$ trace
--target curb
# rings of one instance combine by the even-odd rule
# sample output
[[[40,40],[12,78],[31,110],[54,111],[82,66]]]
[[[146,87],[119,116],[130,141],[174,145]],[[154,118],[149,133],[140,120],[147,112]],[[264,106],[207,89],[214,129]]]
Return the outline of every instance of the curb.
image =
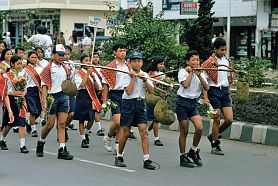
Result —
[[[222,137],[225,139],[235,140],[243,142],[245,142],[261,144],[273,146],[278,146],[278,127],[275,127],[253,123],[234,121],[231,126],[227,130],[222,133]],[[207,118],[202,118],[203,124],[203,135],[206,136],[211,133],[212,121]],[[171,125],[167,125],[159,124],[159,127],[162,129],[177,131],[179,131],[179,127],[178,120],[177,120]],[[194,126],[190,121],[189,128],[189,133],[194,133],[195,131]]]

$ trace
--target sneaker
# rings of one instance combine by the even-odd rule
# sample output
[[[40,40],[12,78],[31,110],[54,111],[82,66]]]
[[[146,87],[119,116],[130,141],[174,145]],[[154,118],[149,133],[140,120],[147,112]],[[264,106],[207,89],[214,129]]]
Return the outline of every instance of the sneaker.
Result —
[[[74,124],[71,123],[71,125],[70,123],[68,127],[72,130],[77,130],[77,129]]]
[[[97,136],[104,136],[104,133],[105,129],[103,128],[99,129],[97,132]]]
[[[30,151],[25,147],[27,146],[22,146],[24,147],[20,148],[20,152],[23,153],[28,153]]]
[[[223,151],[221,149],[219,144],[218,146],[212,147],[211,152],[211,154],[218,155],[224,155]]]
[[[44,156],[44,152],[43,151],[45,142],[38,141],[37,143],[36,152],[37,157],[43,157]]]
[[[137,138],[134,134],[134,132],[130,132],[129,135],[128,139],[129,138],[131,140],[136,140]]]
[[[104,144],[104,147],[107,152],[111,152],[112,150],[112,145],[111,142],[112,144],[112,140],[113,139],[109,138],[109,136],[104,136],[103,140]]]
[[[211,144],[213,140],[212,138],[212,134],[209,134],[207,137],[210,142]],[[218,139],[221,139],[222,137],[222,135],[220,135],[219,134]]]
[[[87,144],[89,144],[90,140],[89,138],[89,134],[85,134],[85,139],[87,140]]]
[[[156,140],[154,142],[155,147],[156,146],[163,146],[163,144],[160,140],[160,139]]]
[[[117,155],[117,153],[119,150],[119,144],[115,144],[113,150],[113,155]]]
[[[84,148],[89,148],[89,145],[87,140],[85,139],[83,139],[81,143],[81,147]]]
[[[192,159],[195,165],[200,166],[202,166],[202,162],[200,156],[199,155],[200,149],[197,149],[196,153],[193,149],[190,149],[188,153],[188,157]]]
[[[1,140],[0,143],[1,150],[8,150],[8,148],[5,141]]]
[[[69,139],[68,132],[67,133],[68,129],[69,128],[65,128],[65,141],[66,143]]]
[[[194,165],[188,157],[187,153],[180,156],[180,166],[184,167],[193,168],[194,166]]]
[[[115,166],[120,167],[126,167],[126,163],[125,165],[123,157],[117,157],[116,155],[115,160]]]
[[[152,161],[148,159],[149,160],[146,160],[144,161],[143,168],[151,170],[155,170],[156,168],[156,167],[153,162],[154,161]]]
[[[41,122],[41,124],[43,127],[46,123],[46,120],[44,118]]]
[[[58,151],[58,159],[71,160],[75,157],[68,152],[70,151],[67,151],[66,145],[64,148],[62,146]]]
[[[38,137],[38,134],[36,130],[31,133],[32,137]]]

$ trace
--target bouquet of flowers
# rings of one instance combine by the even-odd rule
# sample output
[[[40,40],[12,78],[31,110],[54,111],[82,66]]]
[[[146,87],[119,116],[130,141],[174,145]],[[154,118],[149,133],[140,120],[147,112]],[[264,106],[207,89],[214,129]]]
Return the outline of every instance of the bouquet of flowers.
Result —
[[[47,118],[50,112],[50,110],[54,102],[54,99],[52,95],[48,95],[46,99],[47,104],[47,108],[48,110],[46,116]]]
[[[207,112],[208,117],[209,119],[213,119],[217,112],[212,106],[213,105],[209,104],[209,108]]]
[[[12,81],[12,82],[14,86],[16,91],[24,91],[27,84],[27,80],[26,78],[22,76],[23,77],[14,77]],[[19,109],[19,111],[22,107],[24,103],[24,98],[20,97],[16,97],[16,103]]]
[[[102,104],[101,116],[104,117],[106,113],[110,108],[115,109],[119,106],[118,105],[109,99],[107,102]]]

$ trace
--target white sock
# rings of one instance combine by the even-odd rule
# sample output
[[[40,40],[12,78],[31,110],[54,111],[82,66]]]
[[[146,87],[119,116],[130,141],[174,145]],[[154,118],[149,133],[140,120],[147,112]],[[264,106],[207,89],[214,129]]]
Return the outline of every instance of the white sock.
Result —
[[[65,143],[60,143],[60,148],[64,148],[65,147]]]
[[[144,160],[145,161],[149,159],[149,154],[146,154],[143,156]]]
[[[130,132],[134,133],[132,132],[134,132],[133,127],[131,127]]]
[[[117,157],[123,157],[123,153],[121,154],[120,155],[118,151],[117,153]]]
[[[5,136],[4,138],[3,134],[1,134],[1,141],[5,141]]]
[[[85,127],[84,132],[84,134],[88,134],[88,131]]]
[[[193,146],[190,148],[192,149],[196,152],[197,151],[197,147]]]
[[[81,140],[87,139],[85,137],[85,135],[81,135]]]
[[[44,142],[45,142],[45,139],[43,139],[40,137],[39,141]]]
[[[32,132],[35,131],[36,131],[36,125],[31,125]]]
[[[155,141],[160,139],[158,138],[160,137],[155,137],[154,139]]]
[[[101,125],[100,122],[95,122],[96,127],[97,131],[101,129]]]
[[[20,147],[21,149],[24,145],[25,147],[25,138],[20,138]]]

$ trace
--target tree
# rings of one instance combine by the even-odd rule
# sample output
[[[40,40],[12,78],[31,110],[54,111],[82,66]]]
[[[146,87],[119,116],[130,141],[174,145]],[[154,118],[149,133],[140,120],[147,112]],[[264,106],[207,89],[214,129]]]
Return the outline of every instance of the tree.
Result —
[[[213,24],[217,19],[213,17],[214,13],[215,12],[211,12],[211,10],[215,2],[216,1],[210,0],[199,0],[199,5],[198,18],[194,20],[190,20],[185,22],[185,40],[189,47],[189,50],[195,50],[199,51],[201,60],[205,60],[210,56],[213,51],[212,45],[211,41],[213,37]]]
[[[124,42],[127,46],[129,52],[134,51],[138,51],[142,53],[146,61],[149,61],[153,55],[161,55],[166,58],[165,65],[167,69],[173,68],[177,68],[182,61],[182,59],[186,51],[187,47],[186,45],[178,45],[175,38],[177,33],[174,22],[166,21],[162,20],[163,12],[153,17],[153,8],[151,2],[145,8],[139,3],[137,8],[130,8],[126,10],[120,9],[116,16],[113,19],[113,16],[107,16],[108,20],[111,24],[111,32],[112,38],[106,42],[105,47],[105,51],[112,52],[112,44],[119,42]]]

